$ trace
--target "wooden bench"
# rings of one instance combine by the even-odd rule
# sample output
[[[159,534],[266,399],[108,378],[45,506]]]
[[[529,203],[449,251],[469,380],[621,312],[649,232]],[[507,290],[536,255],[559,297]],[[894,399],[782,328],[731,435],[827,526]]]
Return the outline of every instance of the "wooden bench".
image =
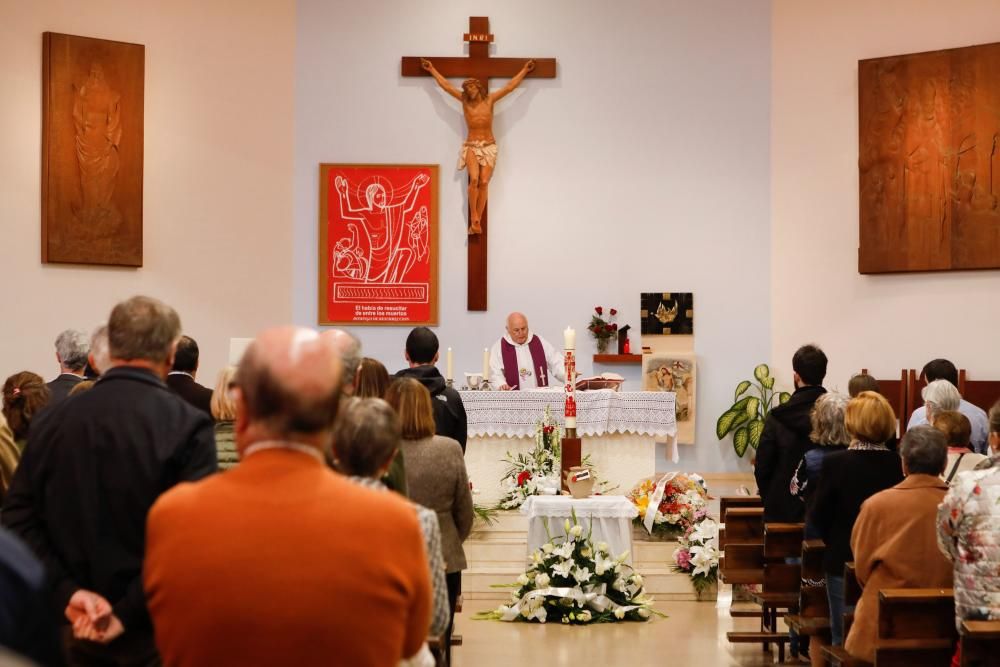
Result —
[[[763,507],[735,507],[728,508],[723,516],[724,523],[720,531],[720,549],[724,549],[725,545],[730,543],[745,544],[763,544]]]
[[[763,525],[763,545],[749,545],[727,544],[727,552],[748,559],[758,557],[762,565],[762,591],[750,597],[761,606],[761,626],[759,632],[728,632],[727,637],[732,643],[761,643],[763,650],[769,650],[771,643],[778,644],[778,662],[784,662],[785,645],[790,640],[787,632],[778,632],[778,610],[796,611],[798,603],[799,588],[801,583],[801,565],[789,564],[786,560],[801,555],[803,524],[773,524]],[[727,517],[740,510],[734,509],[727,512]],[[736,572],[730,569],[732,579]]]
[[[963,621],[961,633],[961,661],[962,667],[989,667],[1000,665],[1000,621]]]
[[[959,372],[959,392],[966,401],[975,405],[988,412],[993,405],[1000,399],[1000,381],[980,380],[968,380],[967,373],[964,369]]]
[[[910,385],[907,379],[907,369],[901,369],[899,379],[891,380],[876,379],[878,386],[878,391],[890,404],[899,422],[898,431],[900,438],[905,433],[908,419],[912,410],[908,411],[909,405],[909,393]],[[868,369],[862,369],[861,374],[868,374]]]
[[[953,591],[949,589],[883,589],[879,591],[878,634],[875,663],[880,667],[929,667],[949,664],[955,650],[957,635],[956,630]]]
[[[801,586],[799,593],[798,613],[786,615],[785,621],[790,630],[801,636],[810,637],[810,654],[819,655],[822,651],[822,645],[829,644],[830,632],[829,605],[827,596],[823,563],[825,548],[823,540],[805,540],[802,545]]]

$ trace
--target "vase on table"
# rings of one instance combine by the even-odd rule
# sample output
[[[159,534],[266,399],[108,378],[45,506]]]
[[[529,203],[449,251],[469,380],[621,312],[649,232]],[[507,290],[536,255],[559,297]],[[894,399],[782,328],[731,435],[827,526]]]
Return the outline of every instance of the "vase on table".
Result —
[[[596,339],[597,343],[597,350],[599,354],[606,354],[609,348],[611,341],[611,337],[601,337]]]

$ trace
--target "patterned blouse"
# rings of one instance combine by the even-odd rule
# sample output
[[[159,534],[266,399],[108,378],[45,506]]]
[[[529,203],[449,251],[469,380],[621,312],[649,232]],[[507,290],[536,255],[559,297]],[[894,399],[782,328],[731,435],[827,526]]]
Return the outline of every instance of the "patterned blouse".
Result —
[[[958,473],[938,511],[938,543],[941,550],[954,564],[954,588],[957,622],[959,629],[963,620],[1000,620],[1000,457],[993,457],[981,463],[977,470]]]
[[[431,574],[432,594],[432,616],[429,632],[430,636],[442,636],[446,631],[451,619],[445,576],[445,565],[441,549],[440,531],[436,512],[411,501],[419,520],[424,538],[426,551]],[[380,481],[375,479],[350,476],[351,481],[373,490],[388,491],[388,487]]]

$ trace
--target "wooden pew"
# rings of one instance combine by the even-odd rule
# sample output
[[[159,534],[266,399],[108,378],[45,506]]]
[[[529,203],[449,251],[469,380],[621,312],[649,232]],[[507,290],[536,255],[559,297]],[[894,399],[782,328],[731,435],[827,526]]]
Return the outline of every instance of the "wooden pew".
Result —
[[[726,530],[725,524],[721,527],[719,540],[722,557],[720,561],[720,578],[725,583],[739,585],[761,585],[763,581],[763,508],[759,506],[731,506],[727,503],[726,509],[722,516],[723,521],[728,521],[730,531]],[[762,612],[758,609],[744,609],[730,608],[730,617],[760,617]],[[759,500],[759,497],[740,497],[740,501],[746,498]]]
[[[726,513],[728,509],[737,508],[758,508],[763,506],[760,496],[745,496],[739,495],[737,496],[726,496],[720,497],[720,514],[721,522],[725,523]]]
[[[931,667],[950,664],[956,645],[955,617],[953,591],[949,589],[881,589],[879,593],[878,640],[874,663],[879,667]]]
[[[961,635],[961,667],[992,667],[1000,665],[1000,621],[963,621]]]
[[[764,524],[763,563],[763,573],[762,592],[751,597],[761,606],[761,628],[759,632],[728,632],[727,637],[731,643],[761,643],[764,650],[768,650],[771,643],[778,644],[778,662],[784,662],[785,645],[789,640],[788,632],[778,632],[777,620],[779,610],[797,611],[799,591],[801,581],[801,565],[787,563],[787,559],[800,556],[802,547],[803,524]],[[738,545],[728,543],[727,550]]]
[[[723,517],[724,527],[720,534],[720,549],[724,549],[725,545],[730,543],[741,544],[755,544],[762,545],[764,541],[763,507],[729,507]]]
[[[963,369],[959,371],[959,391],[965,400],[975,405],[988,412],[993,405],[1000,399],[1000,381],[980,380],[969,380],[967,376],[967,371]]]

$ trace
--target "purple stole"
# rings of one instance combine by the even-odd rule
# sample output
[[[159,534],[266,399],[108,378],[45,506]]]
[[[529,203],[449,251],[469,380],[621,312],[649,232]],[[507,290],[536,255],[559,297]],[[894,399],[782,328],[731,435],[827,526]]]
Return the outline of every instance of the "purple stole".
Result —
[[[507,384],[513,389],[520,389],[520,381],[519,368],[517,360],[516,348],[503,337],[500,342],[504,376]],[[543,346],[540,339],[533,335],[528,344],[532,359],[533,371],[535,375],[537,387],[548,387],[548,366]]]

